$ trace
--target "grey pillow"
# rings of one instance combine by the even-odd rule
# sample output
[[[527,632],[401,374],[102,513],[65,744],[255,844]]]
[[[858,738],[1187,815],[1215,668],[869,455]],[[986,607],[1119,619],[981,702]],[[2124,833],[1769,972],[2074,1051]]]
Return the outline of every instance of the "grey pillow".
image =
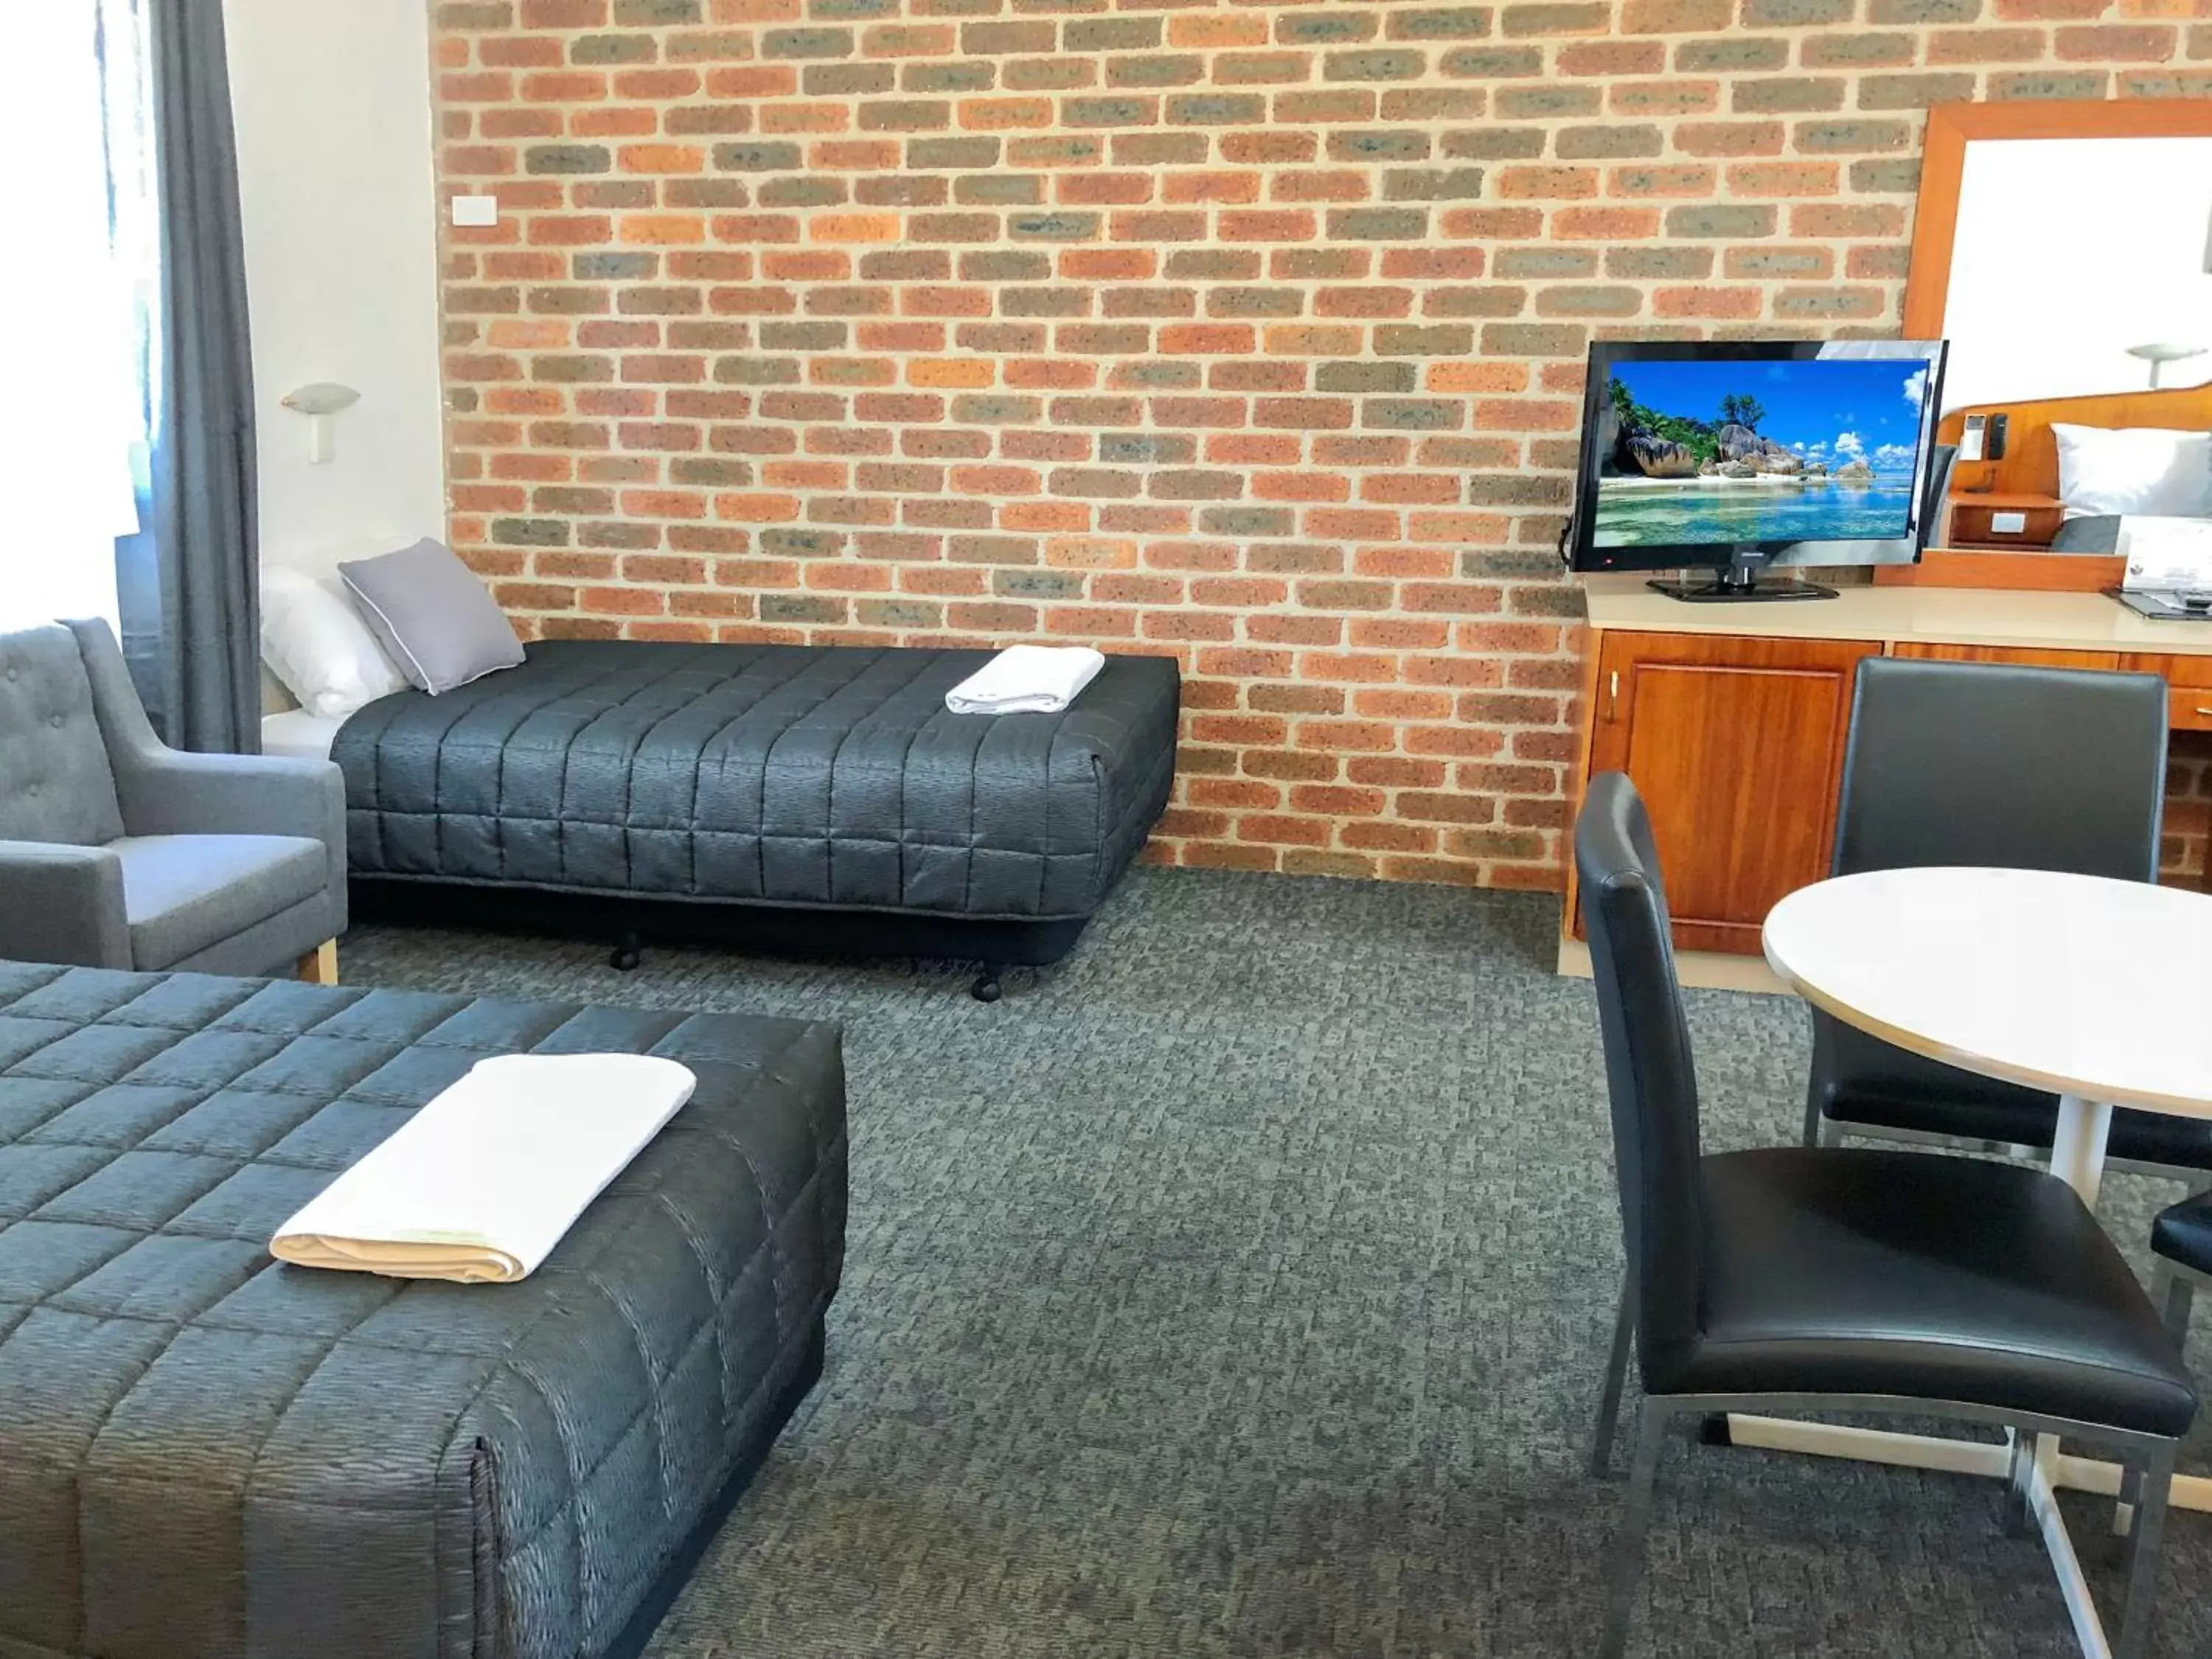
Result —
[[[2050,544],[2050,552],[2108,556],[2117,554],[2121,515],[2099,515],[2074,518],[2063,523]]]
[[[488,673],[523,663],[526,653],[513,628],[480,580],[448,548],[428,538],[408,548],[368,560],[341,563],[337,568],[354,605],[398,669],[414,685],[434,696],[470,683]]]

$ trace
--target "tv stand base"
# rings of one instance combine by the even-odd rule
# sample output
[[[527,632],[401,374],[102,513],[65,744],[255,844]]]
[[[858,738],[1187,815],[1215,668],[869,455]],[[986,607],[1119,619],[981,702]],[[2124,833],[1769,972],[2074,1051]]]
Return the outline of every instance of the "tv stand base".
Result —
[[[1755,580],[1736,583],[1721,578],[1703,581],[1651,580],[1648,586],[1680,601],[1703,603],[1829,599],[1838,598],[1837,589],[1797,580]]]

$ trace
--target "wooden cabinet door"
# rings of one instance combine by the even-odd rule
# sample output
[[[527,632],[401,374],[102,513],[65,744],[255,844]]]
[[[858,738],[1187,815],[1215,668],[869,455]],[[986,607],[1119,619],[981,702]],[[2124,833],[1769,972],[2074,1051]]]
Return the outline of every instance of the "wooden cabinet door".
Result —
[[[1764,918],[1775,902],[1827,872],[1856,665],[1882,650],[1877,642],[1735,636],[1607,632],[1601,636],[1594,698],[1589,771],[1625,770],[1645,800],[1663,867],[1678,947],[1757,955]]]

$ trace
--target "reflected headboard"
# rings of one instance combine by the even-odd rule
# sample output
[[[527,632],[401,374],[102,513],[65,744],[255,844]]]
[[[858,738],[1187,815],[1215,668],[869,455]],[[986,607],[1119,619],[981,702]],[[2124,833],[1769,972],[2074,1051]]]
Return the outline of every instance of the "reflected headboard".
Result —
[[[2203,386],[1990,404],[1952,410],[1938,424],[1939,442],[1958,444],[1967,415],[2005,415],[2009,422],[2006,455],[1996,461],[1959,462],[1952,478],[1952,496],[1987,493],[2057,497],[2059,482],[2057,442],[2050,428],[2054,422],[2113,428],[2133,427],[2212,431],[2212,383]]]

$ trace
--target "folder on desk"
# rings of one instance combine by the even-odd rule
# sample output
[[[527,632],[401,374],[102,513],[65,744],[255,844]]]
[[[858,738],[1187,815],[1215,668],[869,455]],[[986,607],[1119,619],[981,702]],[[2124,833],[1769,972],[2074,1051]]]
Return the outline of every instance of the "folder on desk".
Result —
[[[2150,619],[2212,621],[2212,519],[2179,517],[2122,516],[2115,549],[2127,562],[2122,587],[2107,591],[2131,609]]]

